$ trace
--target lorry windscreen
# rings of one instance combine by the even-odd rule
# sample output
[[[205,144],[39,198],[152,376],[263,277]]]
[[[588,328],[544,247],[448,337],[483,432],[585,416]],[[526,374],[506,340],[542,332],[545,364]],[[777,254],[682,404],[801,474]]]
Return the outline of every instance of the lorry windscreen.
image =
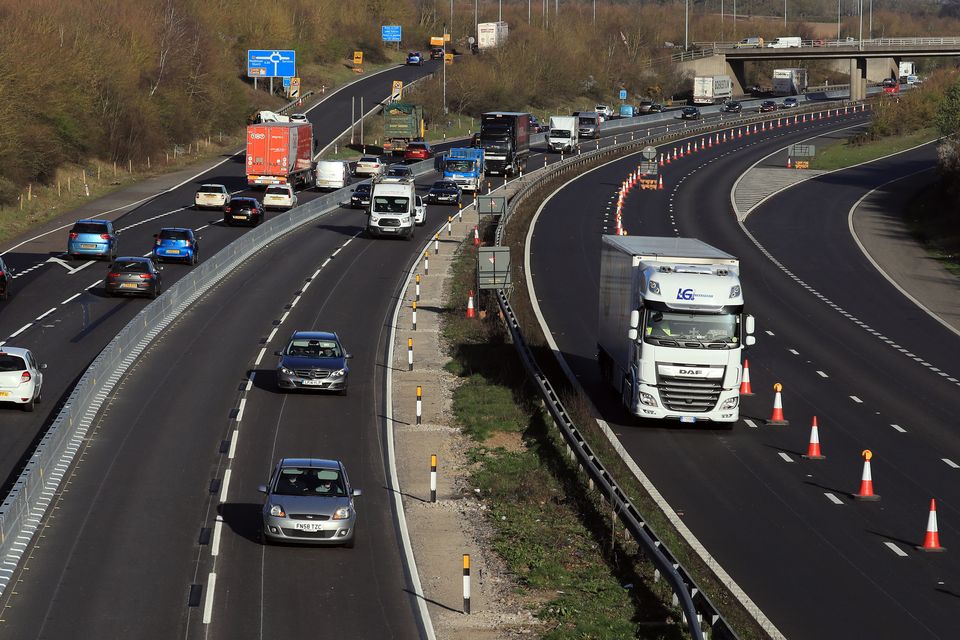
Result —
[[[409,198],[403,197],[397,197],[379,196],[374,198],[373,207],[373,213],[379,213],[396,214],[407,213],[409,210]]]
[[[467,173],[474,171],[474,162],[467,160],[447,160],[445,163],[445,170],[452,172]]]
[[[571,138],[571,133],[569,130],[557,129],[551,129],[548,137],[557,138]]]
[[[492,137],[494,138],[481,137],[481,144],[482,148],[488,151],[501,152],[508,152],[511,148],[510,139],[503,137]]]
[[[656,311],[651,310],[645,315],[644,336],[649,338],[706,343],[725,343],[733,345],[739,345],[737,314],[709,314]]]

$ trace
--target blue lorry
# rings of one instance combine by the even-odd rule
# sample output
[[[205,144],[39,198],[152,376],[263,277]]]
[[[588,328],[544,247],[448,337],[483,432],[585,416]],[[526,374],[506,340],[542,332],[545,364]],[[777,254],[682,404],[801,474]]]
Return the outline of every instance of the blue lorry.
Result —
[[[484,150],[475,148],[453,148],[444,156],[443,165],[443,177],[456,183],[464,191],[477,191],[484,175]]]

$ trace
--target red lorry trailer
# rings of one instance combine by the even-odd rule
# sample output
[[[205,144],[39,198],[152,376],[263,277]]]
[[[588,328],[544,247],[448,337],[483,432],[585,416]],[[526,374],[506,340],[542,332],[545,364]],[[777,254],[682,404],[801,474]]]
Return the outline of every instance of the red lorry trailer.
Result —
[[[287,123],[272,122],[249,125],[247,128],[246,171],[249,186],[259,186],[275,184],[284,184],[312,186],[314,178],[314,141],[311,123],[305,122],[291,122]]]

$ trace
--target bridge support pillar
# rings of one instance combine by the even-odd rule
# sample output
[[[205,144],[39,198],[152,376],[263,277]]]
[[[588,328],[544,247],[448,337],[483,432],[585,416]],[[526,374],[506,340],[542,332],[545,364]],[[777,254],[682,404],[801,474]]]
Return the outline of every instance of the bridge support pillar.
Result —
[[[738,96],[744,94],[744,87],[746,86],[745,73],[745,63],[741,60],[729,60],[724,56],[731,77],[733,81],[733,94]]]
[[[866,96],[867,74],[867,58],[850,58],[850,100],[863,100]]]

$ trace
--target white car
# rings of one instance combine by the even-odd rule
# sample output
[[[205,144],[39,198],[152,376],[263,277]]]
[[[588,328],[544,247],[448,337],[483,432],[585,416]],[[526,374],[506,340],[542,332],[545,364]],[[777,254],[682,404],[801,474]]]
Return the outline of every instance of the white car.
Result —
[[[362,156],[357,162],[354,171],[355,175],[360,176],[360,175],[377,176],[383,173],[387,167],[377,156]]]
[[[607,105],[599,104],[595,106],[594,111],[601,115],[606,119],[612,118],[613,114],[613,109]]]
[[[298,199],[292,188],[288,183],[281,185],[269,185],[266,190],[263,200],[263,205],[265,209],[290,209],[297,206]]]
[[[41,400],[43,376],[41,372],[47,366],[37,362],[35,357],[29,349],[12,347],[0,347],[0,402],[9,402],[19,404],[23,410],[29,412],[33,411],[35,403]]]
[[[426,218],[426,204],[424,201],[422,196],[418,195],[415,198],[415,212],[414,221],[417,226],[421,226],[425,224]]]
[[[203,184],[198,190],[195,196],[195,208],[199,209],[208,208],[214,208],[221,209],[226,207],[231,202],[231,196],[226,187],[220,184]]]
[[[294,113],[289,116],[289,122],[307,122],[308,120],[307,115],[300,113]]]

